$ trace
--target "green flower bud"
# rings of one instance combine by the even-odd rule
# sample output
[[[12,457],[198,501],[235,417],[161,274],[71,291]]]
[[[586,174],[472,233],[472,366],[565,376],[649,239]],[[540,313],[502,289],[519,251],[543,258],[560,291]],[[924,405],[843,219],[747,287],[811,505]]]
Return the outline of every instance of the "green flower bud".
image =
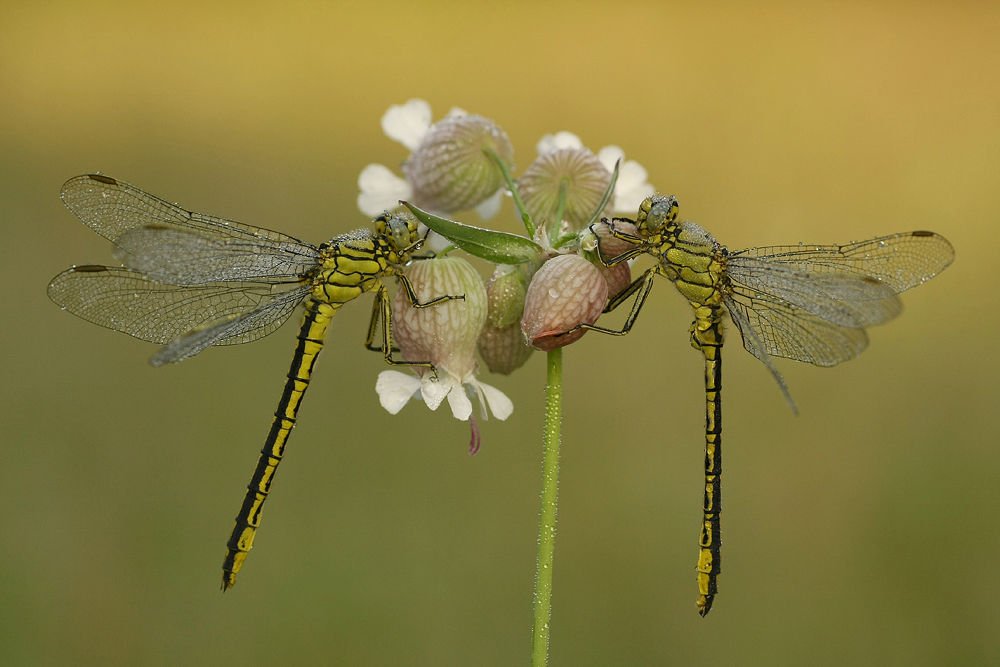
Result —
[[[526,344],[519,322],[500,328],[494,325],[488,318],[478,340],[478,349],[481,356],[490,372],[508,375],[525,364],[534,350]]]
[[[414,262],[405,272],[411,283],[419,301],[423,303],[444,295],[464,295],[464,300],[451,300],[424,308],[413,308],[403,289],[397,291],[393,312],[393,335],[404,359],[410,361],[429,361],[436,367],[462,381],[473,372],[476,363],[475,358],[476,344],[487,315],[487,298],[482,279],[474,268],[465,260],[458,257],[445,257]],[[428,370],[417,368],[421,375]]]
[[[489,308],[489,320],[496,328],[504,328],[519,322],[522,316],[524,307],[524,301],[527,290],[528,281],[524,271],[518,266],[498,265],[486,285]]]
[[[594,264],[578,255],[571,254],[556,257],[546,262],[533,277],[526,296],[524,314],[520,325],[527,344],[537,349],[547,351],[570,344],[584,335],[586,331],[580,330],[567,334],[569,330],[580,324],[597,322],[607,301],[608,283]]]
[[[444,213],[471,209],[492,196],[505,182],[502,172],[492,157],[483,152],[483,148],[489,148],[497,153],[509,169],[513,169],[513,147],[505,132],[491,121],[477,115],[447,117],[430,129],[417,149],[404,166],[404,170],[413,188],[414,203],[423,208]]]
[[[563,219],[569,223],[569,231],[577,231],[592,218],[611,182],[611,174],[595,155],[586,148],[567,148],[540,155],[525,171],[518,181],[518,188],[528,212],[539,225],[546,222],[550,224],[563,222],[554,220],[558,212],[561,184],[566,181],[566,200]]]

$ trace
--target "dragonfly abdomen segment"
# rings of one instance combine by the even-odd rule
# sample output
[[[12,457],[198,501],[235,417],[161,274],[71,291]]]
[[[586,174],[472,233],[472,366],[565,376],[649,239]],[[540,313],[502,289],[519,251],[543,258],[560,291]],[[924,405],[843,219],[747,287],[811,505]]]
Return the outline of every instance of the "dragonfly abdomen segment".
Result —
[[[302,398],[308,386],[314,364],[324,344],[331,319],[341,305],[308,301],[298,337],[298,343],[279,404],[253,474],[227,546],[227,553],[223,566],[223,591],[234,586],[236,576],[253,544],[256,531],[260,524],[262,507],[266,499],[277,468],[281,461],[287,439],[295,423]]]
[[[723,345],[722,318],[723,309],[719,306],[706,306],[696,310],[697,319],[692,327],[692,344],[703,352],[705,359],[706,427],[705,479],[702,528],[699,542],[698,579],[700,597],[697,602],[701,616],[705,616],[711,609],[714,598],[718,591],[718,577],[721,571],[721,512],[722,438],[721,392],[722,380],[721,350]]]

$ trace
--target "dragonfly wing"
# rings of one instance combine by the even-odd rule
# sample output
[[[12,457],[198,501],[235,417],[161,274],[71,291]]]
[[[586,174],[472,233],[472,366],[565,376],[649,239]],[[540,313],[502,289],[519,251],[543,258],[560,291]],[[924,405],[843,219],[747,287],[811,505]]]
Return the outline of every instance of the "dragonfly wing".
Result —
[[[745,348],[760,359],[761,357],[755,350],[762,350],[771,356],[808,362],[821,366],[832,366],[857,356],[868,346],[868,337],[864,329],[844,327],[800,308],[774,295],[756,291],[748,286],[733,284],[726,305],[733,311],[738,313],[734,318],[743,335]],[[755,335],[750,337],[749,346],[747,332],[742,325],[747,323]]]
[[[288,317],[298,303],[308,295],[308,287],[298,283],[278,284],[238,282],[183,286],[165,285],[150,280],[143,275],[120,268],[100,266],[78,266],[65,271],[54,278],[48,288],[48,296],[62,308],[88,321],[151,342],[163,344],[169,343],[193,331],[261,311],[257,317],[247,321],[244,327],[233,329],[233,333],[210,344],[231,344],[248,342],[262,337],[277,329]]]
[[[297,279],[315,269],[318,264],[317,258],[277,244],[262,244],[257,240],[212,237],[185,229],[160,225],[150,225],[125,231],[116,240],[117,249],[115,256],[129,268],[155,282],[181,286],[218,282],[292,278]]]
[[[878,278],[847,271],[839,272],[815,269],[810,271],[808,264],[778,261],[768,258],[738,255],[728,258],[726,272],[732,283],[745,286],[748,290],[786,303],[842,327],[858,329],[886,322],[897,316],[902,311],[902,304],[892,286]]]
[[[205,214],[191,212],[145,192],[126,182],[98,174],[88,174],[72,178],[63,185],[60,196],[67,207],[97,233],[114,242],[127,231],[144,227],[167,225],[221,239],[236,239],[311,257],[318,257],[318,249],[288,235]]]
[[[288,318],[305,295],[291,292],[282,297],[265,303],[253,311],[240,315],[228,315],[220,320],[191,331],[166,345],[150,358],[150,363],[155,366],[179,362],[197,354],[210,346],[241,343],[256,339],[274,330]]]
[[[735,325],[740,332],[746,350],[761,361],[771,373],[794,414],[798,414],[797,407],[780,372],[742,309],[734,302],[731,296],[724,295],[723,300]]]
[[[770,263],[783,263],[803,273],[852,273],[859,276],[876,278],[898,294],[925,282],[945,269],[954,259],[954,249],[944,237],[931,232],[916,231],[880,237],[874,239],[842,245],[821,245],[775,246],[752,248],[731,254],[729,258],[746,257],[762,259]]]

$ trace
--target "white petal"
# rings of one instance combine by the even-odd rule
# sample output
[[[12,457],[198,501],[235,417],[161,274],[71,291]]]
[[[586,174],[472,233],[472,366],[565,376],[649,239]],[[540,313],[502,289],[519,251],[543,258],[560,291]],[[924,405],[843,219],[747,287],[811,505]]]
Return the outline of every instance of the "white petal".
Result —
[[[609,172],[613,172],[615,164],[618,160],[624,160],[624,151],[619,147],[614,145],[604,146],[598,153],[597,156],[600,162],[606,167]]]
[[[391,414],[397,414],[416,392],[420,390],[420,379],[415,376],[394,371],[384,371],[379,374],[376,385],[376,391],[379,395],[381,405]]]
[[[616,189],[613,208],[615,212],[635,212],[643,200],[654,195],[657,192],[653,185],[647,183],[643,183],[626,191],[620,192]]]
[[[513,403],[502,391],[488,384],[477,382],[476,387],[477,391],[481,396],[485,396],[486,401],[493,414],[497,419],[504,420],[508,418],[513,410]]]
[[[505,188],[499,188],[496,193],[475,207],[477,213],[482,220],[491,220],[497,213],[501,206],[502,198]]]
[[[421,381],[420,391],[423,398],[431,410],[436,410],[457,385],[454,379],[439,371],[439,379],[436,381],[430,380],[430,373]]]
[[[455,418],[460,420],[467,421],[472,413],[472,404],[468,396],[462,387],[457,387],[448,394],[448,401]]]
[[[424,100],[416,98],[408,101],[403,105],[392,105],[382,117],[381,122],[384,133],[390,138],[400,143],[413,152],[418,147],[431,126],[432,114],[430,105]]]
[[[400,199],[408,199],[412,197],[412,188],[406,180],[396,175],[386,166],[379,164],[369,164],[361,172],[358,179],[358,185],[361,191],[357,198],[358,207],[365,215],[374,216],[388,209],[396,208]]]
[[[463,109],[457,106],[453,108],[448,112],[447,117],[460,117],[469,115],[469,113]]]
[[[620,165],[619,170],[619,177],[616,183],[616,190],[626,191],[638,186],[646,182],[648,175],[647,171],[635,160],[630,160]]]
[[[540,156],[562,149],[567,148],[578,149],[583,148],[583,143],[577,135],[567,131],[562,131],[552,135],[548,134],[543,136],[536,146],[536,150]]]

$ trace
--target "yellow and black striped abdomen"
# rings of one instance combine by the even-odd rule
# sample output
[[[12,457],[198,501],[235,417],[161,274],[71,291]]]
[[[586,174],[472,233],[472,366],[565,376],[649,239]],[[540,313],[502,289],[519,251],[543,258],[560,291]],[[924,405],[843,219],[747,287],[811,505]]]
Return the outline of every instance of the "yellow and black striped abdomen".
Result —
[[[697,602],[700,614],[704,616],[709,612],[718,589],[717,582],[721,569],[721,524],[722,426],[721,404],[722,370],[721,350],[723,345],[722,320],[722,306],[707,306],[697,309],[698,316],[692,328],[692,343],[702,351],[705,359],[706,419],[705,481],[703,507],[703,519],[699,547],[698,572],[699,598]]]
[[[269,492],[276,470],[282,459],[287,439],[295,424],[302,397],[308,387],[313,367],[325,341],[331,320],[340,305],[308,300],[301,328],[297,338],[298,342],[280,401],[236,520],[232,534],[227,544],[227,553],[223,566],[223,591],[233,586],[235,578],[252,546],[256,531],[260,524],[262,508]]]

